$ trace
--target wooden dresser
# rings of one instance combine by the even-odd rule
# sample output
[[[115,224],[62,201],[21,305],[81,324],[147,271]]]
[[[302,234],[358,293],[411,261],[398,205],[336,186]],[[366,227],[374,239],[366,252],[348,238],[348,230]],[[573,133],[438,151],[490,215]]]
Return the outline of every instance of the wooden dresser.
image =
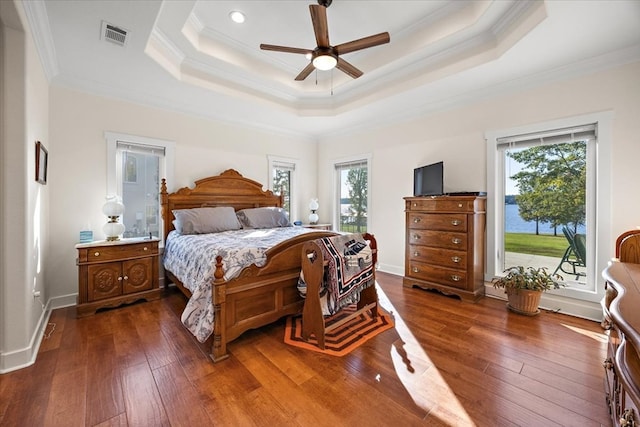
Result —
[[[486,198],[478,196],[437,196],[435,197],[405,197],[406,227],[405,250],[405,275],[403,281],[404,286],[411,287],[416,286],[425,289],[435,289],[447,295],[458,295],[462,300],[476,301],[484,295],[484,262]]]
[[[160,294],[159,284],[158,245],[159,239],[124,239],[116,241],[105,241],[77,244],[76,248],[78,252],[77,262],[79,273],[79,293],[76,310],[77,316],[80,317],[92,314],[99,308],[113,307],[143,299],[149,300],[159,298]]]
[[[603,315],[602,325],[608,336],[607,357],[604,362],[605,374],[605,388],[607,403],[614,426],[628,427],[640,424],[640,415],[638,411],[640,407],[640,264],[636,263],[640,259],[638,241],[639,231],[625,233],[618,239],[616,253],[619,259],[612,261],[603,273],[605,284],[605,296],[602,301]],[[621,262],[630,260],[634,262]]]

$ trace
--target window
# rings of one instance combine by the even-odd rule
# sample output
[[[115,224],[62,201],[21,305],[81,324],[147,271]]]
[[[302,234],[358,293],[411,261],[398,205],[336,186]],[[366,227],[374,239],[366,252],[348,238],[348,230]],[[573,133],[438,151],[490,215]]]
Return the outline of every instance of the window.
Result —
[[[610,230],[602,225],[609,223],[608,165],[611,122],[609,115],[601,114],[573,118],[549,123],[487,134],[488,207],[487,214],[487,281],[500,274],[504,269],[516,265],[544,267],[563,276],[567,288],[553,293],[596,302],[599,290],[599,273],[606,264],[608,257],[603,251],[609,244]]]
[[[369,200],[368,196],[369,182],[369,158],[363,158],[335,163],[336,179],[336,222],[339,226],[337,227],[338,231],[349,232],[366,232],[368,224],[368,204]]]
[[[116,134],[107,132],[106,135],[108,147],[108,195],[116,195],[121,199],[125,207],[125,212],[121,220],[125,226],[124,238],[153,236],[162,239],[163,224],[161,218],[159,193],[160,189],[160,180],[165,177],[169,182],[173,181],[171,162],[173,155],[174,144],[170,142],[135,136]]]
[[[276,158],[278,157],[268,156],[269,166],[269,176],[270,188],[274,194],[282,194],[284,191],[284,203],[283,207],[289,214],[289,218],[292,218],[293,213],[292,204],[293,199],[292,195],[295,185],[295,176],[296,162],[292,159]]]

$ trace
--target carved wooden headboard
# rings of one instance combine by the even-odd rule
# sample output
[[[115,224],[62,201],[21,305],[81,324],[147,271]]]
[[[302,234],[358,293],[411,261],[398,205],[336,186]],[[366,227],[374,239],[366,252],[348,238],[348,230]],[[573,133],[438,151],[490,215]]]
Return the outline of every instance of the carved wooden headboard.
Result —
[[[263,190],[262,184],[244,177],[237,170],[229,169],[219,175],[197,180],[194,188],[184,187],[173,193],[168,193],[164,177],[161,183],[161,202],[164,227],[164,239],[174,227],[173,222],[174,218],[173,210],[180,209],[187,209],[201,207],[232,206],[236,211],[241,209],[259,207],[282,207],[284,203],[284,195],[275,195],[271,190]]]

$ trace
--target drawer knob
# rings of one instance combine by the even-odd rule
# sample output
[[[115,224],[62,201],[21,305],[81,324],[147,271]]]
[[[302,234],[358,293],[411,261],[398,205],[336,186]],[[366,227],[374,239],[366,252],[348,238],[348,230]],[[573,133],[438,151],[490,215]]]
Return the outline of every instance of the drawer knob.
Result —
[[[413,237],[413,239],[418,240],[420,239],[420,235],[414,234]]]
[[[417,203],[414,202],[413,205],[413,207],[417,207]]]
[[[461,221],[456,219],[452,220],[451,223],[452,225],[457,226],[461,224]]]
[[[451,260],[455,263],[459,263],[461,260],[461,258],[457,256],[453,256],[452,258],[451,256]]]
[[[456,245],[461,243],[461,239],[457,238],[452,238],[452,243],[456,244]]]
[[[128,280],[128,276],[125,275],[124,278],[124,280]]]
[[[461,277],[457,275],[451,275],[451,279],[455,282],[457,282],[461,280]]]
[[[414,223],[418,223],[421,222],[421,218],[419,217],[415,217],[413,221]]]
[[[119,276],[117,280],[120,281],[122,281],[123,277],[122,279],[122,276]]]
[[[146,247],[144,247],[143,250],[146,251],[149,249]]]
[[[413,267],[412,269],[413,273],[418,273],[419,271],[420,270],[416,267]]]
[[[413,255],[415,256],[413,257],[418,257],[419,256],[419,252],[415,251]]]
[[[461,204],[460,202],[458,205],[459,208],[462,208],[463,206],[462,202]]]
[[[96,255],[96,257],[100,255],[100,253],[99,252],[95,252],[94,255],[95,257]]]

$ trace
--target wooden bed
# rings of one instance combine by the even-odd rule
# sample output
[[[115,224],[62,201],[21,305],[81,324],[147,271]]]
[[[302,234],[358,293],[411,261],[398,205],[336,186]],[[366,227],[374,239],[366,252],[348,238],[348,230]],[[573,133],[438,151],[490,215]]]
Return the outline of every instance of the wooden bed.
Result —
[[[268,250],[267,255],[267,263],[262,267],[252,266],[245,269],[236,278],[226,281],[222,278],[224,273],[221,257],[217,257],[215,276],[212,292],[214,312],[213,339],[210,357],[215,362],[228,358],[227,344],[246,331],[269,324],[284,316],[299,313],[302,309],[304,301],[299,295],[296,287],[301,268],[301,258],[302,246],[305,242],[337,234],[329,231],[314,231],[285,241]],[[236,210],[258,207],[282,207],[284,197],[273,194],[270,190],[263,191],[262,184],[244,177],[237,171],[230,169],[221,174],[196,181],[194,188],[184,187],[173,193],[167,193],[166,179],[162,179],[161,190],[161,200],[165,239],[174,226],[173,210],[201,207],[232,206]],[[167,278],[177,286],[187,297],[191,296],[190,291],[169,271],[165,271]]]

